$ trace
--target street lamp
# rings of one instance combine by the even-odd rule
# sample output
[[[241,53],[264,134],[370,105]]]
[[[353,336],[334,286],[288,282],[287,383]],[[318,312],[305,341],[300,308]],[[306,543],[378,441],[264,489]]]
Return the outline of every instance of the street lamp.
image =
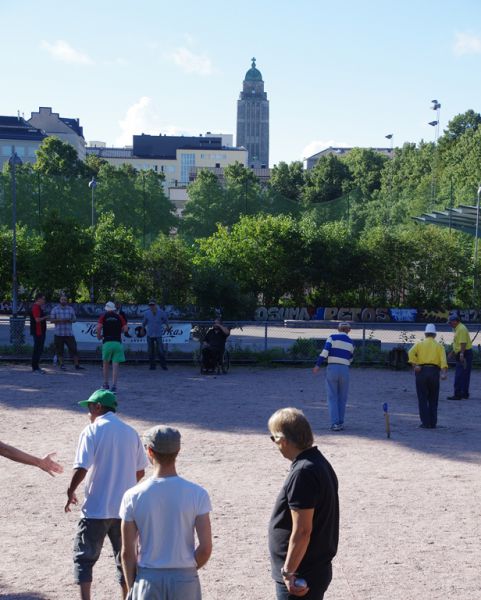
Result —
[[[95,190],[97,186],[97,182],[93,175],[91,180],[88,185],[91,190],[91,220],[92,232],[94,231],[95,223]],[[93,273],[91,277],[90,294],[90,299],[91,303],[94,303],[94,284]]]
[[[12,154],[8,161],[12,172],[12,228],[13,232],[12,239],[12,315],[10,323],[10,340],[16,348],[24,342],[24,319],[19,319],[17,314],[18,312],[18,293],[17,270],[17,241],[16,234],[17,222],[16,203],[17,199],[16,188],[16,167],[22,165],[22,161],[13,148]]]
[[[475,237],[474,260],[473,286],[473,302],[477,301],[476,300],[475,295],[476,295],[477,281],[477,269],[478,247],[479,223],[480,204],[481,190],[481,183],[478,188],[477,195],[476,218]]]

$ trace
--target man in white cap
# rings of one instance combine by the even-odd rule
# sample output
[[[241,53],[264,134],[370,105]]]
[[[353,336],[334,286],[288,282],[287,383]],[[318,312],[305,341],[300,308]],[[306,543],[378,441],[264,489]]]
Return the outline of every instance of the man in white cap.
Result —
[[[345,322],[340,322],[338,326],[338,333],[329,336],[313,370],[315,375],[320,369],[320,366],[327,361],[326,383],[328,407],[332,431],[340,431],[344,429],[344,417],[347,400],[349,384],[349,367],[353,359],[354,346],[349,334],[351,327],[349,323]]]
[[[449,354],[449,358],[456,358],[456,363],[454,385],[454,392],[452,396],[448,396],[448,400],[461,400],[469,398],[470,377],[473,357],[472,344],[469,333],[465,325],[461,323],[459,315],[455,312],[451,312],[448,317],[448,322],[454,331],[452,350]]]
[[[125,362],[125,357],[121,340],[121,334],[128,332],[128,326],[124,318],[116,312],[116,307],[114,303],[109,300],[104,307],[105,312],[100,316],[97,326],[97,338],[102,341],[103,376],[104,378],[103,389],[109,389],[109,366],[112,361],[112,383],[110,390],[116,394],[119,366],[120,362]]]
[[[122,563],[125,579],[130,593],[129,600],[169,599],[174,600],[201,600],[201,591],[197,570],[207,563],[212,551],[212,541],[210,519],[211,504],[207,490],[177,475],[176,460],[181,444],[181,436],[177,429],[164,426],[155,426],[146,432],[143,437],[148,457],[153,467],[153,476],[127,491],[123,498],[120,511],[122,522]],[[195,534],[199,543],[195,547]]]
[[[420,427],[428,429],[437,427],[437,414],[439,394],[439,386],[440,374],[442,379],[446,379],[447,373],[447,363],[445,350],[443,346],[435,340],[436,334],[436,329],[434,324],[430,323],[425,326],[425,339],[415,344],[408,352],[408,359],[414,368],[416,383],[416,390],[418,399],[419,413],[421,421]]]

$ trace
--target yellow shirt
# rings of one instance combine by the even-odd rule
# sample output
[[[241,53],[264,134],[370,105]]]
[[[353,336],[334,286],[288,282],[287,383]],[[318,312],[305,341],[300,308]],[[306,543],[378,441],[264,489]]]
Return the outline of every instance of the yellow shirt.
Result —
[[[422,365],[426,364],[439,366],[442,369],[447,369],[447,364],[446,355],[444,347],[433,338],[431,337],[427,337],[422,341],[417,343],[409,350],[408,355],[409,362],[415,365]]]
[[[465,325],[459,322],[454,330],[453,349],[454,352],[457,353],[461,350],[461,343],[466,343],[466,350],[472,349],[472,344],[469,333]]]

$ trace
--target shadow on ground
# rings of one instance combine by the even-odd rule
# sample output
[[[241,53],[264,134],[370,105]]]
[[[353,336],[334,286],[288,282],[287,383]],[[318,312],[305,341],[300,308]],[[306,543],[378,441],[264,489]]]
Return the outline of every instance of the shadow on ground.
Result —
[[[174,365],[166,372],[161,370],[149,371],[146,366],[122,366],[118,395],[120,415],[145,422],[147,427],[156,421],[223,432],[267,433],[266,424],[269,417],[278,407],[295,405],[305,411],[317,436],[321,436],[320,444],[328,444],[332,437],[351,436],[381,441],[390,444],[402,444],[419,452],[439,455],[454,460],[479,461],[481,454],[481,397],[478,372],[473,372],[471,400],[462,402],[451,402],[444,399],[451,391],[452,382],[442,384],[439,409],[439,427],[434,430],[418,429],[419,421],[412,373],[370,369],[352,369],[349,401],[346,413],[346,430],[339,433],[330,433],[324,387],[324,370],[315,378],[310,369],[282,367],[272,369],[233,367],[227,375],[201,375],[192,367]],[[60,410],[67,414],[85,412],[76,403],[86,398],[102,384],[101,369],[95,366],[88,366],[86,371],[78,372],[71,370],[63,373],[48,367],[46,375],[35,375],[25,366],[3,366],[0,371],[0,408],[19,410],[19,425],[22,419],[21,413],[33,407]],[[391,438],[387,440],[382,405],[388,401],[391,421]],[[207,400],[217,399],[217,409],[213,412]],[[373,456],[373,460],[383,460],[380,456]],[[376,446],[379,453],[383,446]]]

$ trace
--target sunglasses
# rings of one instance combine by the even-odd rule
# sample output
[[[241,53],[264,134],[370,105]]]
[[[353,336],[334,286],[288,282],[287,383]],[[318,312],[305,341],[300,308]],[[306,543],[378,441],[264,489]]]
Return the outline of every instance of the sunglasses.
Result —
[[[276,443],[280,441],[280,440],[285,437],[282,435],[270,435],[270,438],[272,442]]]

